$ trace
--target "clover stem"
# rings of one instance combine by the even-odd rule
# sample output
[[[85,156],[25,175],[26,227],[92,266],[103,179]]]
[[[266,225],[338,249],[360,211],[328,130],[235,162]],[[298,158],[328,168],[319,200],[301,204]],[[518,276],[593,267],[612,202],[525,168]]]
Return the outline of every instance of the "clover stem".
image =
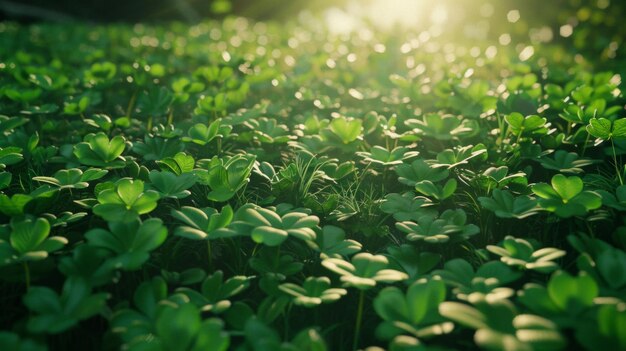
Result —
[[[587,145],[589,141],[590,137],[590,134],[587,133],[587,135],[584,145],[583,143],[583,148],[581,153],[581,157],[584,157],[584,155],[586,151]]]
[[[209,270],[211,273],[212,269],[212,254],[211,241],[209,240],[207,240],[207,245],[208,263]]]
[[[172,125],[173,123],[173,109],[174,108],[170,109],[170,111],[168,115],[167,121],[167,125]]]
[[[25,281],[27,292],[30,288],[30,282],[31,278],[30,277],[30,270],[27,262],[23,262],[24,271],[25,277]]]
[[[127,107],[126,114],[126,116],[130,121],[131,117],[131,113],[134,107],[137,96],[138,89],[135,89]]]
[[[613,155],[613,159],[614,165],[620,184],[620,185],[624,185],[623,179],[617,163],[616,153],[615,149],[614,142],[613,138],[611,138],[611,143]]]
[[[151,115],[150,117],[148,117],[147,129],[148,133],[152,128],[153,122],[153,118]]]
[[[518,145],[519,145],[521,140],[522,135],[522,131],[521,129],[517,136],[516,143]]]
[[[359,295],[359,297],[357,313],[355,324],[354,335],[353,346],[353,350],[357,350],[360,336],[360,331],[362,322],[362,318],[364,306],[364,298],[365,292],[364,290],[360,290]]]

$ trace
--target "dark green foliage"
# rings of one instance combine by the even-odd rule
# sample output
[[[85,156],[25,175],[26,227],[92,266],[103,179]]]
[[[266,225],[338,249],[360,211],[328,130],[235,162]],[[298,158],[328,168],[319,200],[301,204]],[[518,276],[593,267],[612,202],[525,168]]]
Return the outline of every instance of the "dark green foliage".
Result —
[[[626,117],[619,63],[623,31],[604,39],[602,56],[578,42],[597,35],[588,31],[603,2],[599,1],[562,18],[568,21],[537,30],[511,13],[506,35],[481,33],[484,17],[458,31],[474,37],[452,37],[436,25],[423,31],[361,30],[351,35],[334,35],[303,15],[299,24],[256,23],[239,17],[190,25],[178,23],[154,25],[0,24],[0,350],[80,349],[177,350],[439,350],[458,349],[515,350],[624,349],[626,317],[626,194],[624,158],[626,154]],[[217,13],[226,10],[224,1],[213,1]],[[571,40],[564,35],[575,24]],[[543,38],[548,30],[555,40]]]

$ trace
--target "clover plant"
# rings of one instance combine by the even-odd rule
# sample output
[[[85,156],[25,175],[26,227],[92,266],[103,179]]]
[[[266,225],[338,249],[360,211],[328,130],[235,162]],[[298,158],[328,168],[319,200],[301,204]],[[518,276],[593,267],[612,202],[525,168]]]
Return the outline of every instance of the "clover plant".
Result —
[[[140,180],[134,180],[130,178],[123,178],[116,182],[113,188],[107,189],[100,192],[97,196],[98,204],[93,207],[93,213],[99,216],[110,222],[131,222],[138,218],[140,215],[148,213],[154,210],[157,206],[159,195],[156,191],[150,190],[144,191],[144,182]]]

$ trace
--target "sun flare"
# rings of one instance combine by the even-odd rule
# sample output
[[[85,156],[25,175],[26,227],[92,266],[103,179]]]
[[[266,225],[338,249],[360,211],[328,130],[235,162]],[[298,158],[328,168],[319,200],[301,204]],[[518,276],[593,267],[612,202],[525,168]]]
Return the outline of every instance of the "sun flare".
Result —
[[[348,32],[358,30],[359,28],[369,24],[386,29],[396,26],[408,28],[418,28],[444,24],[448,18],[449,12],[445,5],[439,1],[427,0],[382,0],[358,1],[352,0],[343,8],[336,7],[329,9],[326,14],[326,20],[331,30],[335,32]]]

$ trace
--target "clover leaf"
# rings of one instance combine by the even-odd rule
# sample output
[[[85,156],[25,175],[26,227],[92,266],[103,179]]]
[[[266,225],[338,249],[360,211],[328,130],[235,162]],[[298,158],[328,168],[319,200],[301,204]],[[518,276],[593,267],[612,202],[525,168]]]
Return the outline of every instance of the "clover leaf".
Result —
[[[539,197],[539,205],[547,211],[554,212],[558,217],[567,218],[574,216],[583,216],[589,211],[599,208],[602,204],[602,198],[598,193],[591,191],[583,191],[583,182],[581,178],[575,176],[567,177],[558,173],[552,179],[551,186],[545,183],[538,183],[532,187],[532,191]]]
[[[553,158],[545,157],[540,158],[539,161],[542,166],[547,169],[556,170],[562,173],[582,173],[583,171],[582,167],[588,166],[598,162],[599,161],[583,158],[579,158],[578,154],[574,152],[567,152],[563,150],[558,150],[554,153]]]
[[[264,144],[283,144],[289,141],[297,138],[290,134],[287,126],[283,124],[279,124],[277,120],[273,118],[261,117],[260,118],[247,120],[244,124],[246,127],[250,129],[250,132],[245,132],[240,134],[238,139],[242,141],[249,140],[253,138]]]
[[[255,277],[248,277],[240,275],[231,277],[225,280],[222,270],[218,270],[206,277],[201,286],[201,291],[199,292],[190,288],[180,288],[176,291],[185,295],[189,298],[190,302],[196,305],[202,312],[210,311],[214,313],[219,314],[227,310],[231,305],[230,298],[242,292],[249,287],[251,280]]]
[[[461,209],[455,210],[446,210],[439,216],[424,215],[418,218],[417,221],[405,221],[396,223],[396,228],[403,232],[407,233],[407,240],[414,241],[423,241],[427,243],[438,244],[445,243],[451,241],[460,241],[465,240],[479,232],[479,228],[473,224],[466,224],[467,216],[465,212]]]
[[[387,287],[381,290],[373,302],[374,311],[384,320],[376,329],[377,336],[388,341],[400,334],[409,334],[417,338],[426,338],[451,332],[453,328],[453,323],[446,321],[439,315],[438,308],[439,304],[446,300],[446,286],[440,278],[435,277],[430,279],[421,279],[414,282],[407,288],[406,293],[395,287]]]
[[[444,168],[436,168],[432,167],[423,160],[419,159],[407,164],[402,164],[397,166],[395,170],[399,177],[398,181],[406,185],[413,187],[419,182],[424,181],[438,182],[447,178],[449,174],[448,170]]]
[[[586,128],[587,132],[593,136],[600,139],[604,140],[617,139],[622,139],[626,138],[626,118],[623,118],[612,121],[606,118],[591,118]]]
[[[504,263],[510,266],[519,267],[524,269],[533,270],[543,273],[549,273],[555,270],[559,267],[557,263],[552,261],[565,255],[565,251],[554,248],[544,248],[536,250],[527,240],[510,236],[506,236],[501,245],[502,246],[488,245],[487,250],[496,255],[500,256],[500,260]]]
[[[230,337],[228,333],[223,330],[223,323],[220,319],[212,318],[202,320],[201,313],[195,305],[191,303],[184,303],[180,305],[165,305],[159,312],[154,325],[155,333],[154,337],[158,340],[162,350],[201,351],[226,351],[230,344]],[[151,340],[142,338],[130,344],[128,348],[143,348],[142,343],[151,344]]]
[[[162,170],[166,170],[175,173],[176,175],[180,175],[184,173],[188,173],[194,170],[195,163],[195,159],[191,156],[183,152],[180,152],[172,157],[167,157],[155,162],[161,167]]]
[[[221,214],[214,208],[206,208],[200,209],[188,206],[184,206],[179,210],[172,210],[172,216],[187,225],[178,227],[175,231],[175,235],[195,240],[210,240],[225,237],[229,237],[237,235],[235,231],[228,229],[228,226],[231,222],[234,216],[232,208],[228,205],[222,208]]]
[[[458,302],[444,302],[439,305],[439,311],[441,315],[459,324],[476,330],[474,341],[482,348],[490,350],[501,350],[505,349],[524,350],[528,349],[532,350],[539,349],[559,350],[565,348],[566,342],[555,323],[539,316],[528,314],[519,314],[513,303],[505,299],[489,300],[483,297],[473,301],[474,307]]]
[[[192,142],[199,145],[205,145],[209,143],[213,140],[217,138],[223,138],[229,135],[233,127],[229,125],[222,125],[222,119],[218,118],[212,122],[208,125],[200,123],[193,125],[188,131],[188,136],[183,137],[182,140],[188,142]]]
[[[61,189],[83,189],[89,186],[89,181],[97,180],[105,176],[109,171],[95,168],[91,168],[83,172],[82,170],[75,168],[71,169],[63,169],[56,172],[53,177],[39,176],[33,178],[33,180],[53,185]]]
[[[540,134],[545,134],[548,132],[548,128],[546,126],[547,119],[536,115],[530,115],[525,117],[521,114],[517,112],[513,112],[504,118],[509,127],[510,132],[515,135],[520,136],[526,134],[531,134],[535,135]]]
[[[315,240],[316,236],[315,230],[319,222],[319,218],[299,211],[289,211],[285,214],[281,216],[272,209],[251,206],[243,208],[238,211],[236,220],[233,224],[235,230],[249,234],[255,242],[264,244],[270,246],[277,246],[284,242],[290,235],[301,240]]]
[[[490,167],[481,174],[478,179],[480,185],[489,190],[493,188],[501,188],[511,183],[516,184],[520,184],[526,187],[527,183],[526,174],[523,172],[519,172],[511,174],[508,174],[509,170],[508,166],[502,166],[498,167]]]
[[[253,168],[255,160],[254,156],[244,155],[238,155],[225,160],[214,157],[210,162],[208,170],[202,170],[198,172],[199,182],[207,185],[212,189],[206,197],[210,200],[218,202],[223,202],[228,200],[234,196],[236,192],[245,186],[249,182],[249,178]]]
[[[594,305],[594,300],[598,295],[599,292],[597,282],[591,277],[583,272],[577,276],[573,276],[566,272],[562,271],[558,271],[553,274],[548,282],[546,287],[535,283],[529,283],[524,286],[524,290],[520,291],[519,296],[520,302],[534,312],[547,316],[565,316],[565,319],[554,319],[565,326],[570,326],[576,323],[576,318]]]
[[[329,134],[339,139],[343,144],[347,144],[351,143],[355,141],[361,137],[363,128],[361,119],[348,118],[340,115],[340,117],[332,119],[328,127]]]
[[[453,287],[452,291],[459,300],[471,301],[478,296],[483,296],[490,300],[502,298],[510,298],[516,291],[512,289],[503,286],[517,280],[522,276],[522,272],[514,270],[507,265],[499,261],[491,261],[482,265],[475,271],[471,264],[465,260],[460,258],[456,258],[448,261],[444,264],[444,269],[434,271],[433,274],[439,276],[444,280],[446,284]]]
[[[74,154],[82,164],[90,166],[112,168],[120,168],[125,166],[125,159],[121,156],[126,146],[124,137],[120,136],[116,136],[109,140],[105,133],[101,132],[95,134],[87,134],[84,138],[83,142],[74,145]]]
[[[24,157],[23,156],[21,148],[12,146],[6,147],[0,147],[0,170],[6,168],[6,166],[16,164],[22,161]]]
[[[624,336],[623,329],[626,324],[626,303],[616,303],[618,304],[604,305],[599,307],[596,315],[597,320],[591,323],[583,324],[576,329],[576,338],[586,349],[593,349],[600,345],[609,350],[617,350],[626,349],[626,339]]]
[[[322,261],[322,265],[326,268],[340,275],[340,279],[344,286],[349,287],[354,287],[360,290],[366,290],[375,287],[378,282],[382,282],[389,283],[408,279],[408,274],[392,269],[387,269],[388,265],[388,260],[385,256],[379,255],[373,255],[369,253],[358,253],[348,262],[342,259],[336,258],[327,258]]]
[[[131,343],[135,342],[139,339],[145,339],[146,336],[154,334],[154,325],[157,315],[164,304],[161,302],[167,298],[168,292],[168,288],[166,282],[159,275],[150,279],[146,280],[139,284],[135,290],[129,302],[133,303],[136,309],[127,307],[116,310],[111,317],[112,332],[122,340],[122,345],[127,346]]]
[[[407,244],[403,244],[398,246],[391,246],[387,248],[388,255],[386,255],[390,260],[390,267],[397,270],[407,273],[410,281],[414,281],[434,268],[441,261],[441,256],[431,252],[421,252],[413,245]]]
[[[345,239],[346,235],[344,230],[339,227],[331,225],[326,225],[322,227],[321,232],[317,233],[315,241],[306,241],[306,243],[314,249],[320,252],[320,256],[322,259],[330,257],[339,258],[353,254],[361,250],[362,246],[359,242],[349,239]]]
[[[437,184],[437,185],[428,180],[421,181],[415,184],[415,189],[420,193],[426,196],[431,197],[437,200],[441,201],[446,199],[452,196],[456,190],[457,186],[457,180],[452,178],[447,181],[443,186]]]
[[[471,145],[456,148],[454,149],[447,149],[438,153],[436,159],[431,162],[431,166],[437,168],[443,167],[449,169],[457,167],[461,165],[468,164],[470,160],[482,155],[483,160],[487,158],[487,150],[483,144],[479,144],[475,146]]]
[[[22,338],[17,334],[12,332],[4,331],[0,331],[0,349],[6,350],[21,351],[46,351],[47,347],[40,343],[28,338]]]
[[[149,177],[151,182],[151,187],[155,189],[161,198],[169,198],[182,199],[192,194],[188,189],[195,185],[197,179],[194,173],[186,173],[178,175],[168,171],[158,171],[154,170],[149,173]]]
[[[400,221],[415,220],[423,215],[432,214],[432,210],[428,210],[427,207],[433,204],[428,198],[419,196],[417,197],[412,192],[408,192],[401,195],[394,193],[387,194],[381,204],[380,209],[384,212],[392,215],[396,220]]]
[[[530,197],[525,195],[514,197],[510,191],[506,190],[494,189],[491,198],[487,197],[479,197],[478,200],[482,207],[490,211],[494,212],[497,217],[504,218],[513,218],[522,219],[536,214],[539,210],[536,200]]]
[[[50,224],[45,218],[38,218],[34,220],[26,218],[21,220],[14,218],[10,224],[10,233],[6,227],[0,229],[0,266],[12,264],[20,262],[35,261],[46,259],[50,253],[59,250],[69,242],[66,238],[59,236],[49,237],[50,231]]]
[[[80,321],[91,317],[103,311],[106,305],[106,301],[110,295],[106,293],[100,293],[92,294],[89,284],[85,281],[81,279],[67,279],[64,284],[61,295],[59,295],[52,289],[45,287],[31,287],[23,298],[24,303],[32,313],[27,323],[27,327],[30,332],[39,333],[59,334],[73,327]]]
[[[474,131],[474,124],[471,120],[448,114],[442,115],[435,113],[427,113],[422,116],[422,119],[408,119],[403,123],[411,128],[419,135],[430,137],[439,140],[450,140],[458,136],[469,134]]]
[[[140,180],[134,180],[130,178],[124,178],[116,182],[114,187],[100,192],[97,196],[98,204],[93,207],[93,213],[99,216],[110,222],[132,222],[141,215],[153,211],[157,206],[157,201],[160,195],[156,192],[151,190],[144,191],[144,183]]]
[[[602,190],[598,190],[597,193],[601,195],[603,204],[607,206],[615,209],[621,211],[626,211],[626,185],[622,185],[615,188],[615,195],[607,191]]]
[[[277,280],[283,280],[287,277],[295,274],[301,271],[304,267],[303,263],[296,261],[292,255],[284,254],[280,253],[279,248],[266,246],[259,250],[258,254],[250,259],[249,262],[250,267],[257,272],[263,275],[276,277]]]
[[[85,235],[89,245],[103,249],[111,253],[113,257],[109,260],[113,267],[126,270],[135,270],[140,268],[150,257],[150,252],[161,246],[167,237],[167,230],[160,219],[156,218],[152,218],[142,222],[137,219],[130,222],[109,222],[109,230],[98,228],[89,230]]]
[[[325,277],[307,277],[301,286],[293,283],[285,283],[280,285],[279,289],[285,293],[293,297],[293,302],[297,305],[308,307],[314,307],[324,303],[329,303],[337,301],[343,296],[347,294],[347,290],[340,288],[331,288],[331,282],[329,278]]]
[[[391,150],[376,145],[371,148],[369,152],[357,152],[356,155],[362,157],[364,161],[385,166],[390,166],[402,164],[404,161],[418,156],[419,152],[415,151],[409,151],[409,148],[405,147],[397,147]]]
[[[180,140],[176,138],[165,138],[149,134],[144,137],[144,141],[138,141],[134,143],[132,150],[143,157],[144,161],[151,161],[156,160],[157,164],[161,160],[171,157],[173,157],[184,149],[184,144],[180,142]]]

